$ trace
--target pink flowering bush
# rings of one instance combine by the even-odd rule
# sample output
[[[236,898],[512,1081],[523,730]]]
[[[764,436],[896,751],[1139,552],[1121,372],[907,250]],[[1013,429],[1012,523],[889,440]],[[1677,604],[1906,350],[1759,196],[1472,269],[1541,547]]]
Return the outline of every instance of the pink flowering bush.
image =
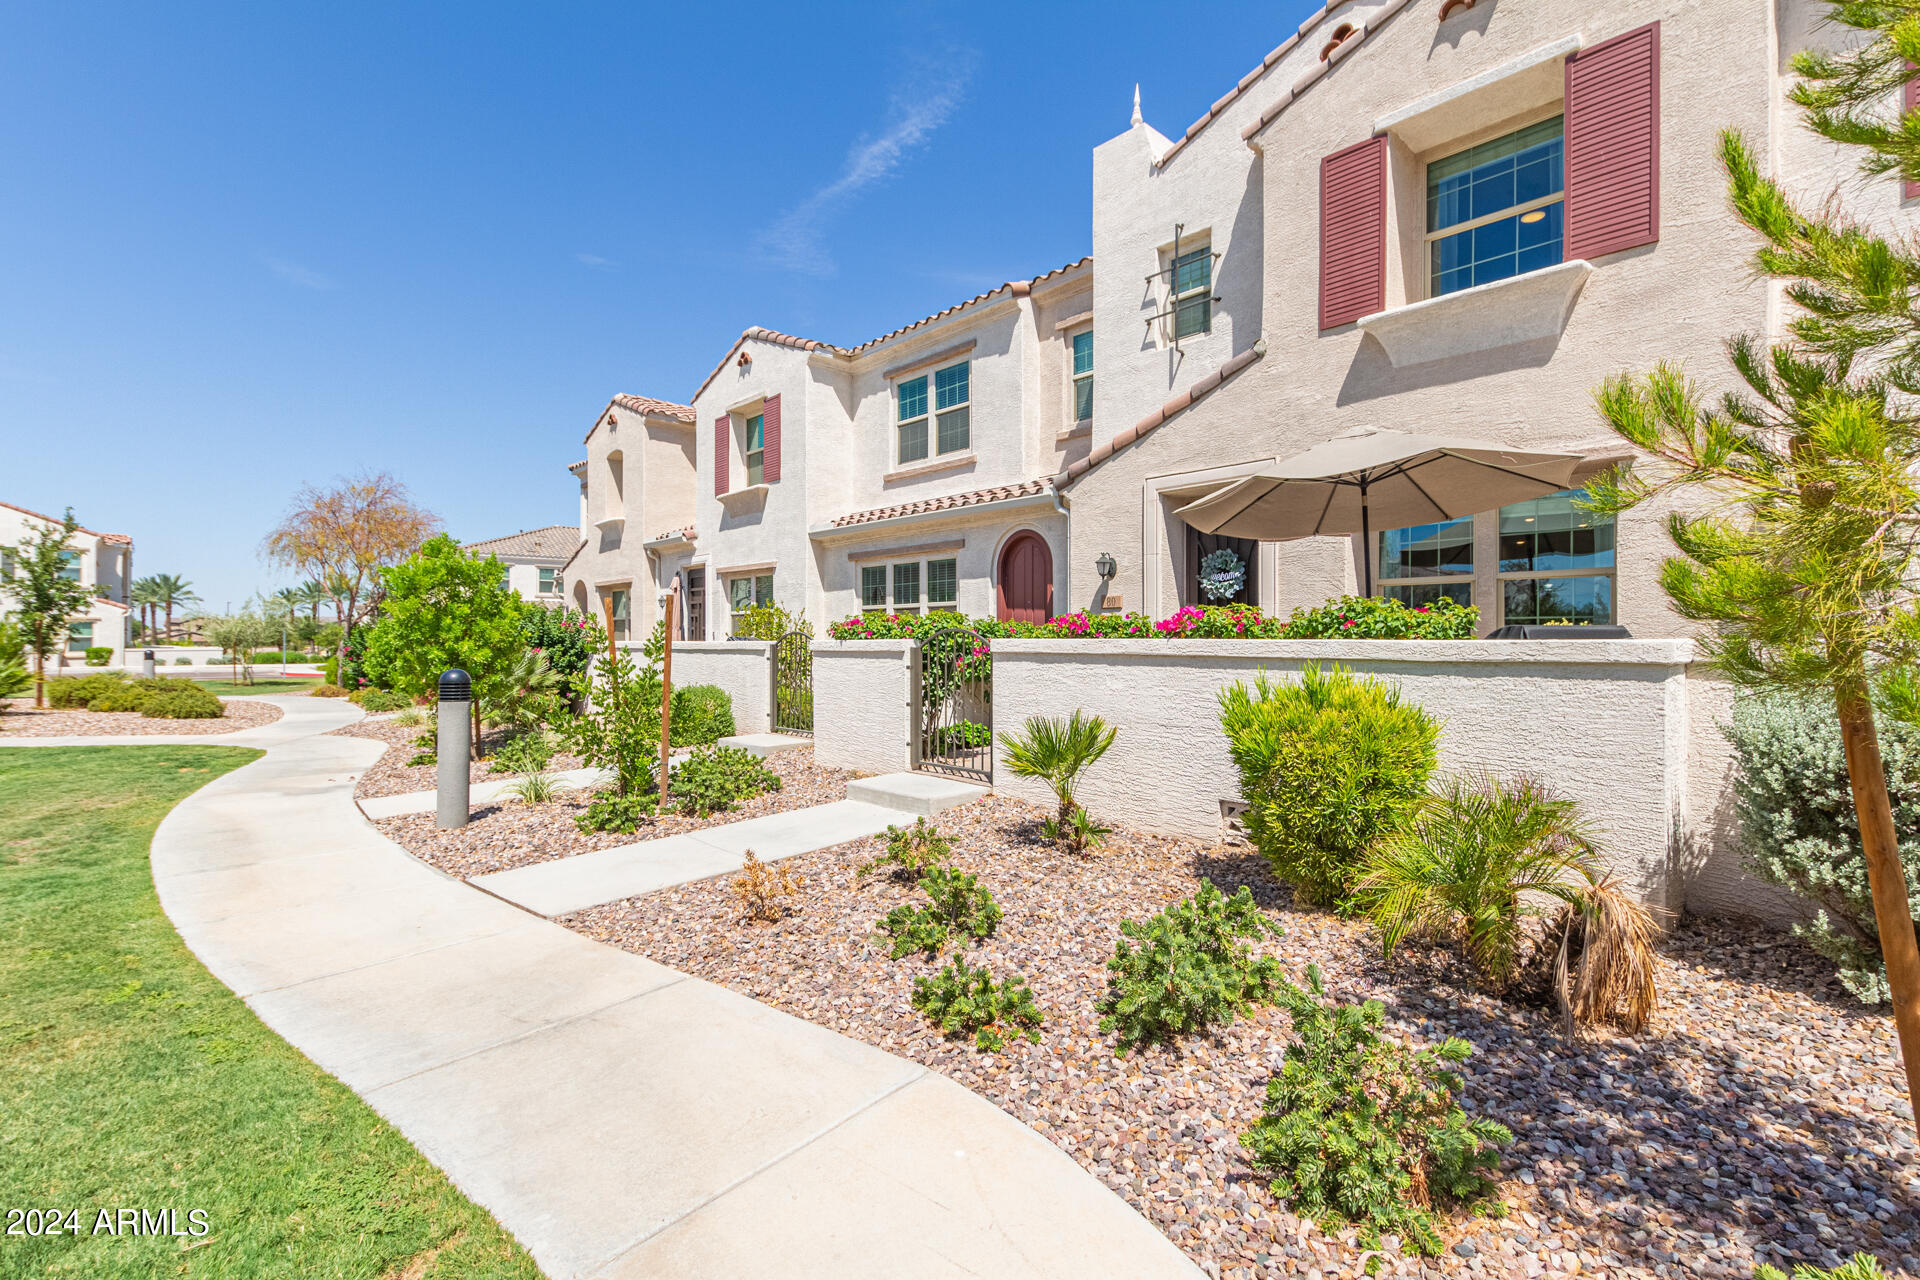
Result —
[[[1443,598],[1430,606],[1410,607],[1396,600],[1348,596],[1314,609],[1299,609],[1286,621],[1267,616],[1249,605],[1185,606],[1167,618],[1157,620],[1140,613],[1092,613],[1085,610],[1053,617],[1042,623],[1005,621],[989,618],[970,618],[956,613],[908,614],[858,614],[827,626],[828,637],[839,640],[880,639],[913,639],[934,631],[962,625],[987,638],[1160,639],[1256,639],[1371,638],[1472,639],[1478,632],[1479,610]]]

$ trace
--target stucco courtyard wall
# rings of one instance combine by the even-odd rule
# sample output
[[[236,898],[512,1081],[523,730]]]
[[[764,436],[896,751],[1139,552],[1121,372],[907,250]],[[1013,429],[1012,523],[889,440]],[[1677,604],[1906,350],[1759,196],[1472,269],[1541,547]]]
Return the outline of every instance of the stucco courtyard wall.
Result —
[[[912,768],[915,694],[914,668],[916,643],[908,640],[863,640],[818,643],[813,647],[814,761],[825,767],[879,773],[902,771]]]
[[[1083,779],[1080,798],[1097,817],[1148,831],[1215,839],[1222,830],[1222,803],[1240,800],[1240,784],[1217,713],[1220,691],[1264,672],[1285,680],[1308,662],[1332,663],[1392,682],[1441,722],[1440,761],[1442,771],[1486,770],[1500,777],[1533,774],[1584,805],[1601,830],[1604,859],[1647,901],[1673,910],[1683,905],[1689,840],[1712,815],[1695,813],[1688,785],[1691,754],[1689,689],[1694,647],[1689,641],[1042,641],[1017,640],[994,643],[994,728],[1012,731],[1032,715],[1067,716],[1077,709],[1102,716],[1120,730],[1113,748]],[[1044,804],[1045,787],[1013,777],[996,745],[995,789]]]
[[[773,643],[768,641],[716,641],[712,642],[677,642],[673,649],[673,677],[676,688],[697,684],[712,684],[725,690],[731,699],[736,731],[742,734],[771,732],[774,703]]]

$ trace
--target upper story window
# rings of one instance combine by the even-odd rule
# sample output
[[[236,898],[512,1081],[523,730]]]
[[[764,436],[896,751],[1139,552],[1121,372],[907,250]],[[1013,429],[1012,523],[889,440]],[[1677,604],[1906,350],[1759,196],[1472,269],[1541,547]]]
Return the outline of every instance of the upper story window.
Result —
[[[1073,335],[1071,339],[1073,418],[1076,423],[1089,421],[1093,416],[1093,332],[1088,330]]]
[[[1502,582],[1503,624],[1516,625],[1562,622],[1606,624],[1614,621],[1615,524],[1611,517],[1598,516],[1575,505],[1586,493],[1577,489],[1500,509],[1499,574]]]
[[[970,362],[965,361],[935,371],[931,376],[932,402],[929,406],[929,375],[921,375],[901,381],[896,388],[897,420],[897,463],[904,464],[927,459],[930,442],[940,455],[963,451],[970,447]]]
[[[60,564],[59,575],[62,579],[78,582],[81,578],[81,570],[82,552],[70,550],[62,550],[60,554]]]
[[[747,486],[762,485],[764,478],[765,436],[764,414],[756,414],[746,419],[744,426],[743,451]]]
[[[1427,169],[1427,237],[1431,246],[1430,296],[1435,297],[1557,264],[1563,260],[1564,224],[1564,117],[1557,116],[1430,163]]]
[[[542,595],[554,595],[560,593],[559,570],[554,567],[539,567],[538,572],[538,592]]]
[[[1474,522],[1471,516],[1459,519],[1382,532],[1379,536],[1377,580],[1385,596],[1413,607],[1429,605],[1444,596],[1464,605],[1472,604]]]
[[[1176,339],[1210,332],[1213,288],[1213,253],[1208,243],[1174,256],[1170,265],[1172,304],[1174,315],[1174,334]]]

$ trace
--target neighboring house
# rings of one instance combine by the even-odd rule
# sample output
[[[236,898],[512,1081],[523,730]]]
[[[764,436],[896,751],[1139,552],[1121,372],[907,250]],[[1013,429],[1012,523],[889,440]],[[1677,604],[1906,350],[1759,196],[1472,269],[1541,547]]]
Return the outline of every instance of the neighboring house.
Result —
[[[106,533],[82,527],[72,535],[63,554],[67,565],[64,572],[89,590],[94,603],[71,621],[65,651],[59,658],[59,665],[84,665],[86,650],[92,646],[111,649],[110,666],[124,665],[132,616],[127,594],[132,580],[133,539],[126,534]],[[20,542],[60,523],[60,519],[0,501],[0,615],[14,607],[9,585],[16,572],[14,549]]]
[[[551,607],[565,604],[561,570],[582,546],[581,532],[573,526],[550,526],[463,545],[465,550],[483,556],[491,555],[507,565],[506,585],[523,599]]]
[[[563,569],[563,588],[568,604],[599,618],[611,607],[617,637],[644,636],[653,625],[662,592],[684,559],[694,512],[695,442],[693,407],[641,396],[615,395],[596,418],[584,441],[589,456],[570,468],[579,480],[580,502],[579,549]]]

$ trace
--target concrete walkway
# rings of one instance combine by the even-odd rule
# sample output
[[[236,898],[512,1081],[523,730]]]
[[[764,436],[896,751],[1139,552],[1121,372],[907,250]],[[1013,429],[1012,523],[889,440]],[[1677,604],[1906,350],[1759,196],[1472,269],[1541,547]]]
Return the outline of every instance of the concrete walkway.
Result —
[[[385,840],[353,807],[353,779],[379,755],[379,742],[319,735],[360,715],[350,704],[289,698],[266,756],[191,795],[160,825],[151,853],[159,898],[189,947],[275,1030],[361,1094],[522,1241],[551,1277],[648,1277],[1197,1277],[1200,1273],[1159,1232],[1044,1139],[971,1092],[924,1068],[631,954],[597,944],[432,870]]]

